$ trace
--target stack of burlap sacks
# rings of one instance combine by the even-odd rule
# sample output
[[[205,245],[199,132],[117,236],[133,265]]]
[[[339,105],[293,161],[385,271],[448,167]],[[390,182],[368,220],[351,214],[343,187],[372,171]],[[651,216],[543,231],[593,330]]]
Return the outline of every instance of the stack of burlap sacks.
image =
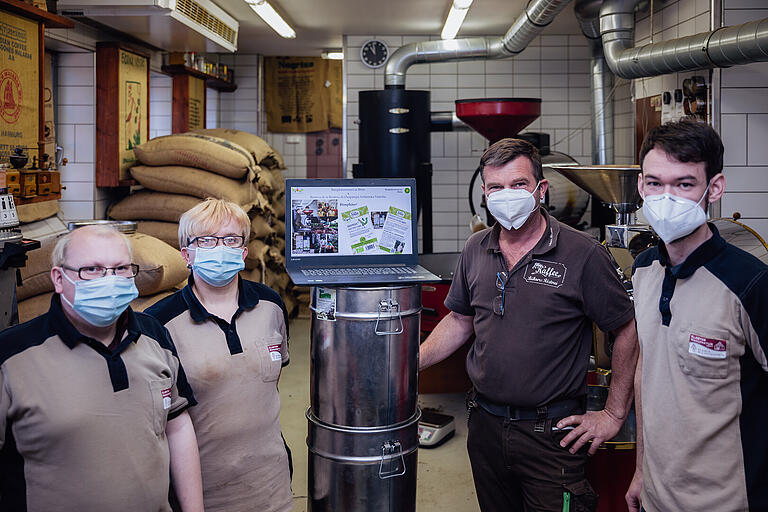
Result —
[[[159,238],[178,249],[178,223],[182,214],[209,197],[228,200],[237,203],[247,212],[251,220],[251,232],[245,271],[241,273],[244,278],[267,284],[281,295],[290,314],[296,311],[298,304],[291,280],[285,270],[284,250],[285,246],[284,202],[285,182],[282,170],[285,166],[281,155],[259,137],[243,131],[217,128],[155,138],[133,149],[141,165],[131,168],[131,175],[143,188],[111,206],[108,213],[110,219],[138,221],[138,232]]]
[[[140,311],[184,286],[188,273],[186,265],[177,250],[160,240],[144,234],[134,233],[127,235],[130,242],[134,262],[140,266],[140,272],[135,280],[140,296],[131,303],[134,310]],[[42,314],[48,310],[54,289],[50,277],[52,265],[52,253],[58,237],[52,236],[41,241],[41,247],[29,252],[27,264],[21,270],[22,285],[16,288],[20,321],[24,322]]]

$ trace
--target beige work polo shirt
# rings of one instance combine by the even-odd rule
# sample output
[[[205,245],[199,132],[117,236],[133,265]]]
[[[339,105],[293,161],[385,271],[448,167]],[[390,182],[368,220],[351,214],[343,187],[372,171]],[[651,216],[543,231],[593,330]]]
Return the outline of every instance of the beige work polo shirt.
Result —
[[[724,512],[768,510],[768,439],[765,434],[768,419],[768,267],[753,256],[725,242],[711,224],[713,237],[699,247],[681,265],[671,266],[663,246],[646,250],[636,258],[633,280],[638,334],[642,352],[642,399],[644,456],[643,506],[647,512],[690,511],[706,510]]]
[[[169,451],[165,430],[167,420],[176,416],[195,403],[167,330],[149,315],[126,310],[126,332],[114,351],[97,341],[81,335],[64,315],[58,295],[54,295],[49,311],[44,315],[0,333],[0,510],[39,512],[104,512],[171,511],[168,501],[169,479]]]
[[[149,308],[147,312],[162,322],[172,335],[191,386],[199,402],[190,412],[197,436],[202,468],[204,501],[207,512],[276,512],[292,510],[292,497],[287,448],[283,440],[279,421],[280,401],[277,384],[282,366],[289,362],[286,311],[280,296],[265,285],[240,279],[237,310],[232,319],[225,320],[208,313],[192,291],[192,276],[185,288]]]

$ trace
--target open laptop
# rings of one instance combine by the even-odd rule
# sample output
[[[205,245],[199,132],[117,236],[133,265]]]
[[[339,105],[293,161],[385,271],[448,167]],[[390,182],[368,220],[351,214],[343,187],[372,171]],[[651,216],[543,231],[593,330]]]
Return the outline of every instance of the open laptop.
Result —
[[[439,282],[439,278],[418,264],[416,179],[378,179],[287,179],[286,184],[286,268],[294,283],[298,285],[341,285]]]

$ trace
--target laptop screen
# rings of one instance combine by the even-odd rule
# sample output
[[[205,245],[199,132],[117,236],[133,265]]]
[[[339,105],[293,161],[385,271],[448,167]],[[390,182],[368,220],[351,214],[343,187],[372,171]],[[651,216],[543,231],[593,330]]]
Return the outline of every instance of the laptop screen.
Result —
[[[323,265],[319,258],[343,259],[370,256],[375,260],[411,256],[408,260],[414,258],[417,251],[416,244],[415,179],[355,179],[351,180],[288,180],[286,202],[286,252],[289,260],[300,261],[310,258],[318,258],[314,263]]]

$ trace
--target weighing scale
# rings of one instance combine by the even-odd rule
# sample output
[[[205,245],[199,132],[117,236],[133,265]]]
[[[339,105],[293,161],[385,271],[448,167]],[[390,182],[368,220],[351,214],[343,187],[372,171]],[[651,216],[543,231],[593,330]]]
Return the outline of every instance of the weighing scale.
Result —
[[[454,417],[439,413],[433,409],[424,409],[418,425],[419,441],[419,446],[425,448],[434,448],[444,443],[452,437],[455,433],[455,428]]]

